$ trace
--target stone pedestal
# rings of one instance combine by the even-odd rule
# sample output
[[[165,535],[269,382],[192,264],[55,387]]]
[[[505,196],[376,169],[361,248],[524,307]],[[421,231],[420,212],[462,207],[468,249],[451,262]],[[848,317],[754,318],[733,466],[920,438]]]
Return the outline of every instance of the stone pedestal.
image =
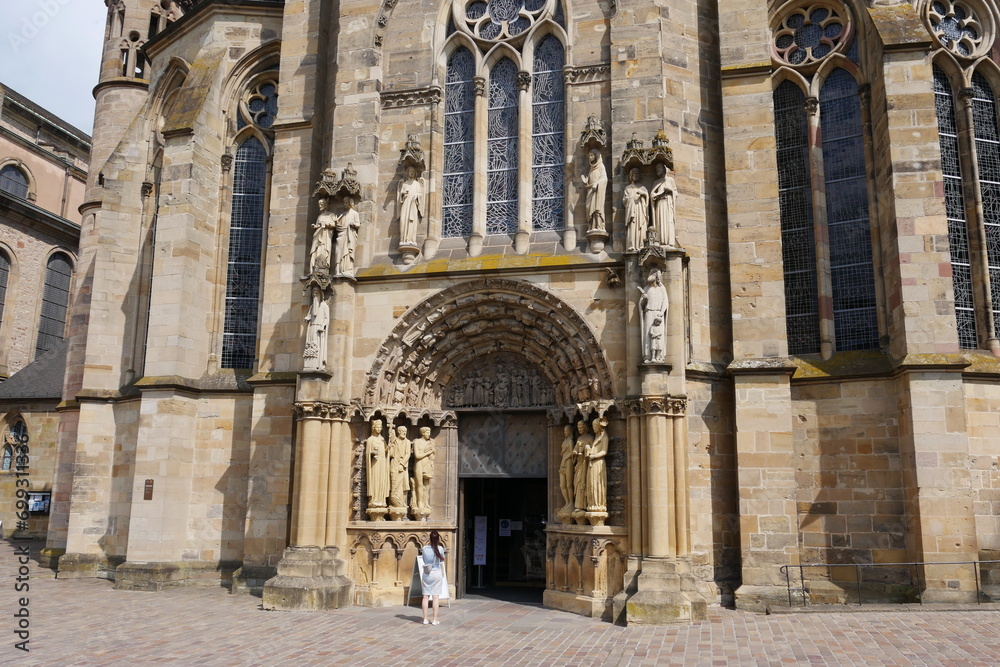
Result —
[[[414,244],[401,244],[398,248],[401,255],[402,263],[407,266],[413,264],[420,251],[419,247]]]
[[[379,521],[384,520],[386,515],[389,510],[385,507],[379,507],[369,506],[366,511],[370,521]]]
[[[640,570],[634,580],[634,590],[627,589],[615,597],[613,605],[613,615],[615,619],[629,625],[659,625],[690,622],[707,619],[707,603],[703,596],[697,592],[690,562],[687,558],[657,558],[645,557],[638,562]]]
[[[278,574],[264,584],[262,606],[265,610],[312,611],[340,608],[353,604],[354,584],[346,574],[346,562],[340,559],[339,549],[335,547],[318,548],[312,547],[288,547],[278,565]]]
[[[589,252],[593,254],[598,254],[603,251],[609,236],[606,231],[598,230],[592,230],[587,232],[587,236],[589,247]]]

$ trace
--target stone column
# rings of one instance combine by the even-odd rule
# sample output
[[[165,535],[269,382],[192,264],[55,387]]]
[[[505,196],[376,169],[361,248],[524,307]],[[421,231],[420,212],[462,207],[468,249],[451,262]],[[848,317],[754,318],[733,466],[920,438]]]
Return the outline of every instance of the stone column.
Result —
[[[481,255],[486,229],[487,158],[488,130],[488,104],[486,80],[478,75],[474,80],[475,93],[474,110],[474,162],[475,166],[474,183],[472,233],[469,239],[468,251],[471,258]]]

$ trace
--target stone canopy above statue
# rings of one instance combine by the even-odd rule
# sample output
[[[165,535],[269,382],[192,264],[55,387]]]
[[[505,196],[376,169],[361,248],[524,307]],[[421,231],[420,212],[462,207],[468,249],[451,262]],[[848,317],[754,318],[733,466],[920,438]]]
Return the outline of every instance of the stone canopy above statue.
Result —
[[[551,383],[537,367],[520,355],[512,353],[502,353],[492,356],[486,365],[478,361],[468,364],[456,375],[446,393],[447,407],[458,408],[486,407],[499,408],[514,408],[547,407],[554,404],[554,391]]]

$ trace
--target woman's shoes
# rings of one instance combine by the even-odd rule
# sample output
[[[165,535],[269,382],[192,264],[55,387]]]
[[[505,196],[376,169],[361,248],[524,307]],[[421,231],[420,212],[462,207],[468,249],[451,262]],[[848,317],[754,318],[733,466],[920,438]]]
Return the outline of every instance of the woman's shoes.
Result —
[[[423,625],[427,625],[431,623],[430,622],[427,618],[423,619]]]
[[[430,623],[435,626],[439,625],[439,621],[435,620]]]

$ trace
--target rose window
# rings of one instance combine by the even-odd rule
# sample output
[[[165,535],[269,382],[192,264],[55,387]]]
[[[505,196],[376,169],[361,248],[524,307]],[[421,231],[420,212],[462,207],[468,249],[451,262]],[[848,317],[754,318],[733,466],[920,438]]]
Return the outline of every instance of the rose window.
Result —
[[[964,2],[952,2],[948,0],[935,0],[930,5],[928,11],[928,17],[933,33],[944,46],[958,55],[967,57],[975,55],[983,41],[984,30],[976,14],[969,5]]]
[[[834,10],[826,6],[813,6],[795,10],[787,15],[775,31],[774,40],[774,48],[778,58],[791,65],[805,65],[818,61],[836,50],[848,40],[848,21]]]
[[[477,38],[487,42],[496,42],[514,39],[522,36],[539,21],[552,15],[552,3],[548,0],[472,0],[464,4],[457,2],[453,5],[456,25],[460,25]]]

